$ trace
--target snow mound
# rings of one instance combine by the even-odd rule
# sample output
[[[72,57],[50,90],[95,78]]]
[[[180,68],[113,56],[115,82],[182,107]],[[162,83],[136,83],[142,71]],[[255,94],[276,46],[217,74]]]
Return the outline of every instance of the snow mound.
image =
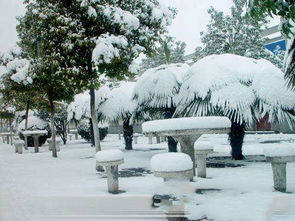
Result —
[[[163,131],[178,130],[201,129],[211,129],[224,128],[228,128],[232,125],[231,124],[230,120],[226,117],[191,117],[187,118],[178,118],[161,120],[149,121],[142,124],[142,129],[144,133],[153,132]]]
[[[29,116],[28,119],[28,123],[27,130],[42,130],[48,127],[49,126],[48,122],[45,121],[35,116]],[[18,126],[17,132],[21,132],[25,130],[25,120],[23,120]]]
[[[149,69],[142,74],[136,83],[133,93],[133,98],[137,101],[138,105],[141,105],[145,107],[170,107],[176,105],[174,99],[175,95],[177,94],[182,83],[184,77],[189,67],[187,64],[170,64],[168,65],[162,65],[156,68]]]
[[[193,168],[193,163],[189,155],[182,153],[162,153],[164,154],[160,154],[154,155],[151,159],[151,167],[153,171],[160,172],[175,172],[189,170]]]
[[[213,144],[211,142],[205,141],[199,141],[197,140],[194,144],[194,149],[197,150],[213,150]]]
[[[115,161],[123,160],[124,158],[123,152],[117,149],[113,149],[115,150],[103,150],[96,153],[96,161],[100,162],[104,162]]]
[[[278,157],[291,156],[295,156],[295,148],[290,146],[281,146],[283,147],[279,146],[281,147],[274,147],[264,148],[264,155],[267,157]]]

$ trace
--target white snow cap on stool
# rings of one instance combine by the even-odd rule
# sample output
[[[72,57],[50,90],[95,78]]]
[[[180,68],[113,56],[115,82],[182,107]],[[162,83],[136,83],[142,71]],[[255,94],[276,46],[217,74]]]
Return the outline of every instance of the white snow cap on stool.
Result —
[[[96,160],[99,162],[103,162],[116,161],[123,160],[124,158],[123,152],[122,151],[117,149],[112,149],[114,150],[103,150],[96,153]]]
[[[281,147],[274,147],[264,148],[264,155],[267,157],[278,157],[291,156],[295,156],[295,148],[290,146],[285,146]]]
[[[151,167],[153,171],[162,172],[171,172],[184,171],[189,170],[193,168],[193,163],[189,155],[182,153],[165,153],[161,154],[158,154],[152,157],[151,162]]]
[[[17,140],[13,142],[16,144],[22,144],[26,143],[22,140]]]
[[[205,141],[196,141],[194,144],[194,149],[197,150],[213,150],[213,144],[211,142]]]

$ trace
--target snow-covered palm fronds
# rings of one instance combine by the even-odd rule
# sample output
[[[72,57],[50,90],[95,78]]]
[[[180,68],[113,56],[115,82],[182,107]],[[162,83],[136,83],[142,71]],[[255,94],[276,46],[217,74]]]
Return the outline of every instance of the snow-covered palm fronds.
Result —
[[[135,104],[132,100],[132,94],[135,84],[134,82],[125,82],[121,84],[118,87],[111,90],[109,98],[103,103],[99,107],[98,111],[102,116],[102,117],[108,121],[115,121],[126,118],[131,116],[135,109]]]
[[[132,98],[137,102],[138,109],[151,108],[162,108],[175,106],[174,97],[178,92],[183,80],[183,78],[189,67],[187,64],[182,64],[177,64],[162,65],[156,68],[149,69],[143,73],[136,83],[133,93]]]
[[[287,111],[295,108],[295,93],[290,90],[286,87],[283,72],[269,61],[262,59],[258,60],[231,54],[225,54],[221,55],[212,55],[204,58],[196,62],[189,70],[180,89],[177,99],[178,104],[176,114],[184,114],[190,116],[200,116],[216,114],[222,114],[227,116],[237,123],[244,122],[248,124],[252,123],[254,119],[258,120],[268,114],[271,122],[276,121],[280,122],[284,120],[290,122],[295,118]]]
[[[70,104],[69,105],[67,109],[68,115],[68,121],[72,119],[79,121],[83,118],[91,118],[90,109],[90,97],[89,92],[86,92],[79,94],[74,97],[74,101]],[[98,109],[103,102],[109,98],[110,94],[110,88],[106,86],[102,86],[101,88],[95,91],[95,97],[96,111],[98,111]]]

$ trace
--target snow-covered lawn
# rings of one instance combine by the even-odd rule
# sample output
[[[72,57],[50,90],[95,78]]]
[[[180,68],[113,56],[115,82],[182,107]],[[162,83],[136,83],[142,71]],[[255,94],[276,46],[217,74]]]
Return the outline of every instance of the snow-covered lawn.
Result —
[[[149,173],[150,167],[150,160],[153,155],[167,151],[166,143],[148,145],[147,137],[139,137],[139,144],[134,144],[134,151],[124,151],[123,140],[118,140],[118,135],[108,135],[102,143],[102,149],[112,149],[119,148],[123,150],[126,162],[119,168],[123,175],[134,174],[136,170],[131,168],[146,168],[144,172],[137,172],[143,176],[119,177],[119,189],[126,192],[116,195],[107,194],[107,185],[103,173],[96,173],[95,168],[94,148],[82,140],[71,141],[66,145],[62,146],[57,159],[52,158],[47,145],[42,146],[39,153],[33,153],[33,147],[21,155],[14,153],[14,147],[0,143],[0,220],[18,220],[22,221],[31,220],[80,220],[99,219],[103,220],[107,218],[98,215],[109,214],[113,220],[120,220],[119,216],[129,220],[128,215],[132,214],[156,214],[161,221],[161,210],[151,208],[151,199],[154,194],[175,194],[179,197],[184,194],[188,194],[186,206],[191,218],[195,219],[207,216],[209,219],[222,220],[295,220],[295,163],[288,163],[287,168],[287,193],[273,192],[272,172],[270,164],[263,162],[238,162],[246,166],[241,167],[211,168],[206,169],[208,178],[195,178],[195,182],[185,183],[164,183],[162,179],[155,177]],[[271,134],[267,135],[246,135],[244,150],[245,155],[261,155],[264,148],[283,145],[295,145],[295,135],[285,134]],[[214,145],[215,153],[210,156],[229,156],[230,148],[228,144],[226,135],[203,135],[200,140],[211,141]],[[202,189],[212,189],[207,191]]]

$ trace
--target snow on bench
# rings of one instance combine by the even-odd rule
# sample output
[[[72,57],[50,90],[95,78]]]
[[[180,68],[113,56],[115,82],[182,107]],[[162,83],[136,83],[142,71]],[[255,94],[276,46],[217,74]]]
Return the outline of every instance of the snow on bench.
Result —
[[[161,154],[158,154],[152,157],[151,162],[151,167],[153,171],[155,176],[164,178],[164,182],[168,179],[189,179],[189,180],[193,178],[193,163],[189,155],[182,153],[165,153]]]
[[[104,166],[107,174],[108,193],[109,192],[115,194],[119,192],[118,172],[118,165],[123,164],[124,162],[124,156],[122,152],[122,151],[116,149],[114,150],[103,150],[96,153],[96,159],[97,165]]]
[[[48,133],[47,130],[28,130],[20,132],[24,135],[29,135],[27,136],[34,135],[44,135]]]
[[[190,117],[186,118],[175,118],[162,120],[158,120],[145,122],[142,125],[142,129],[144,133],[158,132],[163,131],[180,130],[201,129],[214,129],[218,128],[222,129],[224,128],[228,128],[232,125],[231,124],[230,120],[226,117]]]
[[[289,162],[294,162],[295,160],[295,148],[290,146],[282,146],[278,147],[272,147],[266,148],[264,149],[264,153],[266,157],[266,161],[270,162],[272,166],[273,174],[274,189],[282,192],[286,192],[286,185],[287,181],[286,176],[286,164]]]

